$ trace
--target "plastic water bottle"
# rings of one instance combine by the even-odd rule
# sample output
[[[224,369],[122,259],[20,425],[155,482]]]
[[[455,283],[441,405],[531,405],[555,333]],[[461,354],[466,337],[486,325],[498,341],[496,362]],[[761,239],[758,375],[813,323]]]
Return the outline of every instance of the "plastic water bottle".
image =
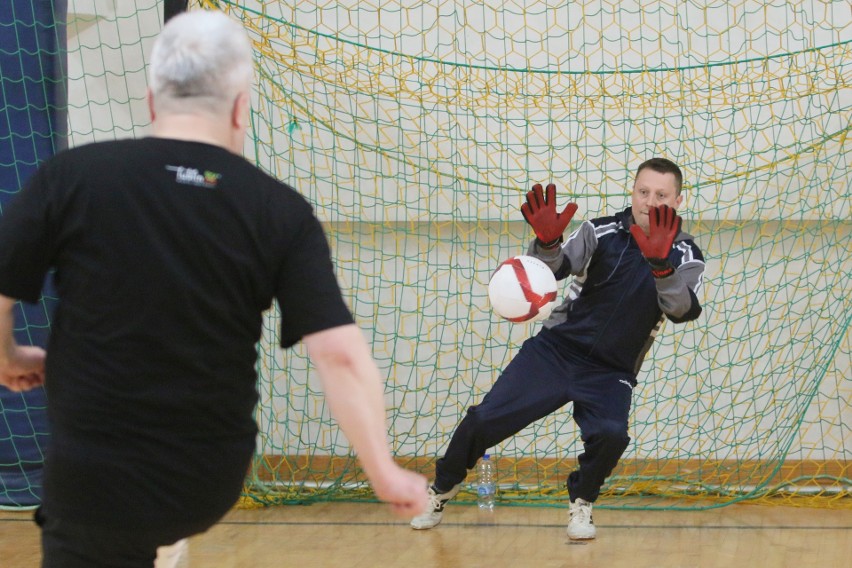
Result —
[[[496,474],[494,464],[489,454],[485,454],[479,463],[478,468],[477,491],[477,501],[479,509],[485,511],[493,511],[495,506],[496,484]]]

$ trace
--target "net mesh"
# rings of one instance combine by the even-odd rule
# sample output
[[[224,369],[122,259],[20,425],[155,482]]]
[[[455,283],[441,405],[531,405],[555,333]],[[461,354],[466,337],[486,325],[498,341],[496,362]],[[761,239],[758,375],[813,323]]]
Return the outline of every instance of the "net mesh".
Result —
[[[328,232],[341,286],[384,374],[389,437],[398,462],[429,474],[466,409],[478,401],[536,326],[501,321],[489,309],[485,287],[498,262],[524,251],[531,234],[517,210],[531,183],[557,183],[561,204],[579,203],[578,220],[611,214],[627,206],[635,167],[650,156],[668,156],[685,171],[683,223],[704,252],[708,266],[700,296],[705,311],[695,323],[664,326],[639,375],[631,421],[631,445],[603,490],[600,506],[618,508],[708,508],[740,501],[851,508],[850,320],[852,228],[850,220],[852,89],[852,17],[844,2],[718,2],[483,1],[279,2],[194,0],[189,8],[221,9],[244,24],[255,45],[256,80],[248,158],[308,197]],[[277,312],[267,313],[259,363],[258,453],[247,480],[243,505],[373,498],[343,435],[328,415],[317,379],[301,346],[285,352],[276,347]],[[69,122],[71,142],[144,134],[144,60],[160,24],[156,1],[138,0],[69,25],[69,87]],[[583,448],[568,405],[494,448],[502,503],[564,505],[564,480]]]

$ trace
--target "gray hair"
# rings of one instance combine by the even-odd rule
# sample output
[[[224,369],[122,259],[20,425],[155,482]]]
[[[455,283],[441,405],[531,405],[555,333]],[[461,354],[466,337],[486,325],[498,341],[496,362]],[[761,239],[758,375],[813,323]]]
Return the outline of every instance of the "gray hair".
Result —
[[[236,21],[217,11],[198,10],[182,13],[170,19],[154,42],[149,65],[149,86],[154,96],[154,102],[156,109],[165,112],[204,110],[214,113],[225,113],[229,111],[238,94],[249,88],[252,78],[252,51],[249,39],[243,27]]]

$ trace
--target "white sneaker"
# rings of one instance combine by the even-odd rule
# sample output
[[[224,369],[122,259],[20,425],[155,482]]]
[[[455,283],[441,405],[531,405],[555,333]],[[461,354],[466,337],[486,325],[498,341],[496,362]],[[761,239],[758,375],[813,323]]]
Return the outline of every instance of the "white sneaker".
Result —
[[[567,530],[568,537],[572,540],[589,540],[594,539],[596,535],[596,531],[592,517],[592,503],[579,498],[570,503],[569,514],[569,520]]]
[[[182,539],[172,545],[158,547],[157,552],[157,556],[154,564],[154,568],[177,568],[181,566],[187,566],[187,554],[186,552],[188,548],[187,539]]]
[[[412,519],[410,523],[411,527],[418,530],[427,529],[431,529],[440,523],[442,519],[444,506],[450,500],[457,495],[462,484],[458,484],[449,491],[445,493],[438,493],[433,485],[428,489],[429,503],[429,507],[426,512]]]

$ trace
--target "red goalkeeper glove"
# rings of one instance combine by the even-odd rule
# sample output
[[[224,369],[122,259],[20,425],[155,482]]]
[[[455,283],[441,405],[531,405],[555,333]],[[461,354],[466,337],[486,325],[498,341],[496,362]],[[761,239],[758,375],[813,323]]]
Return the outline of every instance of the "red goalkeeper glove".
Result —
[[[675,239],[681,229],[682,221],[681,217],[677,215],[675,209],[665,205],[649,208],[649,217],[650,225],[649,230],[650,236],[646,235],[642,229],[636,224],[631,225],[630,230],[643,255],[651,266],[652,274],[657,278],[669,277],[675,270],[669,261],[668,257]]]
[[[575,203],[569,203],[561,213],[556,213],[556,186],[552,183],[547,185],[547,192],[545,196],[541,184],[535,184],[527,194],[527,201],[521,207],[521,212],[528,224],[532,227],[541,246],[545,248],[553,248],[561,242],[564,232],[578,208]]]

